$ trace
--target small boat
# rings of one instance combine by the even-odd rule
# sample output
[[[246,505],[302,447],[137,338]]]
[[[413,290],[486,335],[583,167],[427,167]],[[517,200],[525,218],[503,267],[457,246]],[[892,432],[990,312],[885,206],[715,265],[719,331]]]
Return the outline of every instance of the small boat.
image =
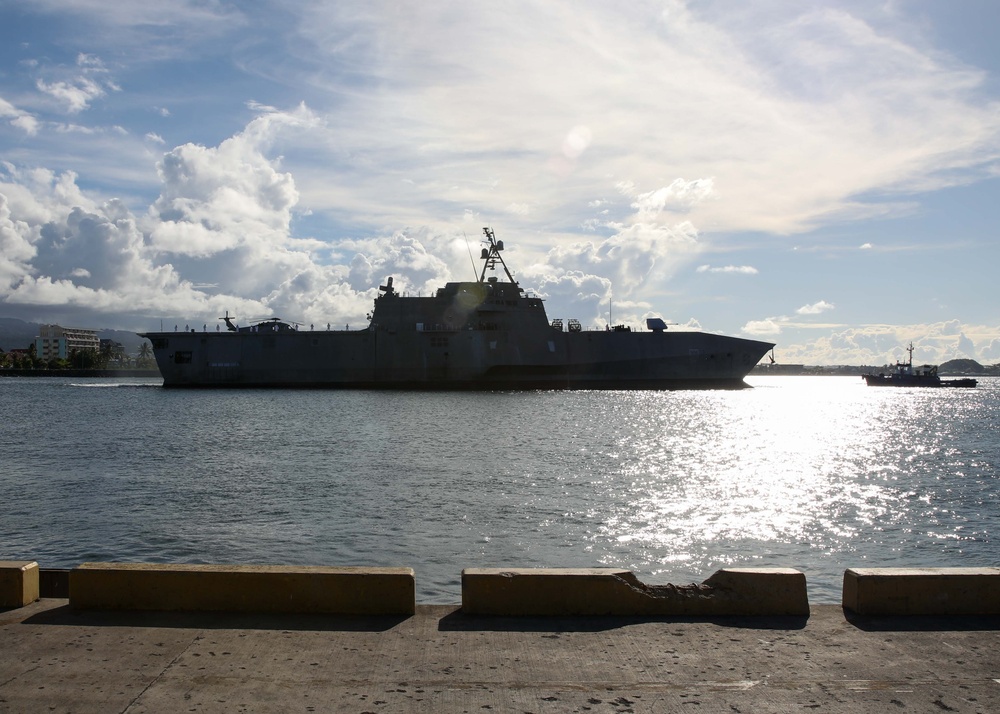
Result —
[[[919,387],[951,387],[968,388],[977,386],[977,380],[973,378],[963,378],[947,380],[942,380],[938,374],[938,367],[934,365],[922,365],[915,368],[912,363],[913,346],[912,341],[907,349],[908,355],[908,361],[904,363],[897,361],[892,371],[888,373],[868,373],[861,375],[868,386]]]

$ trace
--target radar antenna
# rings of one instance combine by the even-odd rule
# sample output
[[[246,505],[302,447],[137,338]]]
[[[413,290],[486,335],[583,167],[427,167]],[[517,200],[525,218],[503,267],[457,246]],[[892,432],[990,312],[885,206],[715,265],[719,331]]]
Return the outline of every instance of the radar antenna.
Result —
[[[503,241],[496,239],[493,230],[488,227],[484,227],[483,229],[488,247],[482,249],[481,259],[484,261],[482,270],[479,279],[480,283],[484,282],[487,269],[496,270],[497,261],[502,266],[507,277],[510,283],[517,286],[517,282],[513,277],[501,254],[504,248]],[[520,292],[523,289],[518,288]]]

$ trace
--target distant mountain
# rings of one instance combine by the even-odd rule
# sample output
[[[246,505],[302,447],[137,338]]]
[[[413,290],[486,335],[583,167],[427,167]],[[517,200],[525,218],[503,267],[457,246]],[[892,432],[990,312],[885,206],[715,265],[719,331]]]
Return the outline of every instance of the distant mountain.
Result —
[[[0,348],[7,352],[11,349],[25,349],[33,342],[39,331],[39,325],[12,318],[0,318]]]
[[[126,354],[133,355],[137,354],[142,343],[149,341],[138,336],[135,332],[118,330],[105,329],[97,331],[99,339],[110,339],[122,344]]]
[[[40,324],[27,322],[13,318],[0,318],[0,349],[7,351],[11,349],[26,349],[33,343],[40,330]],[[122,344],[127,354],[136,354],[144,340],[133,332],[117,330],[104,329],[97,330],[98,338],[103,339],[110,339]]]

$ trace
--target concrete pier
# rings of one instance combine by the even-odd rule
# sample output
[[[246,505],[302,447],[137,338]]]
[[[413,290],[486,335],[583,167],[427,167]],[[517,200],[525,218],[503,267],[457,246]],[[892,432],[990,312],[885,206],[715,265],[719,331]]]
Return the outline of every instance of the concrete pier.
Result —
[[[372,712],[660,714],[664,712],[826,712],[832,714],[902,712],[1000,712],[1000,617],[865,617],[831,605],[813,607],[807,616],[701,617],[491,617],[465,615],[458,606],[420,606],[409,616],[257,615],[218,613],[90,611],[71,608],[66,599],[43,599],[20,608],[0,610],[0,712],[21,714],[139,712]]]

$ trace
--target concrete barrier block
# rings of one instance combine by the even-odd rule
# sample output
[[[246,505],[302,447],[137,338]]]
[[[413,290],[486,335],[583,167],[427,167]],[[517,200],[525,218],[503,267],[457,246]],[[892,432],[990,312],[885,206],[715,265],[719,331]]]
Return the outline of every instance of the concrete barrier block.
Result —
[[[413,570],[408,568],[237,565],[114,563],[86,563],[70,571],[69,590],[70,606],[80,609],[122,610],[210,611],[269,613],[312,613],[362,615],[412,615],[415,611],[415,583]]]
[[[1000,615],[1000,568],[857,568],[844,571],[842,606],[859,614],[874,615]]]
[[[23,607],[39,599],[39,570],[37,562],[31,561],[0,561],[0,608],[18,608]]]
[[[631,571],[605,568],[554,569],[506,569],[468,568],[462,572],[462,611],[468,614],[510,616],[579,616],[598,615],[643,616],[808,615],[809,610],[805,577],[801,572],[790,569],[721,569],[703,583],[681,586],[643,584]]]

